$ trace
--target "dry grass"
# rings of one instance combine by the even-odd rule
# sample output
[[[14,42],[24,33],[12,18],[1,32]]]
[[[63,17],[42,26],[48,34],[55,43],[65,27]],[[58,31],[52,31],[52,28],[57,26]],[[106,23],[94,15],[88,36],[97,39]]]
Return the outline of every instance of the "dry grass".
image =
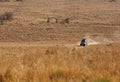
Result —
[[[46,46],[36,47],[32,46],[26,47],[25,46],[21,47],[0,47],[0,81],[3,82],[71,82],[69,81],[76,82],[93,82],[98,78],[102,78],[107,79],[111,82],[119,82],[120,80],[119,75],[120,77],[120,69],[119,62],[120,64],[119,58],[120,60],[120,55],[119,51],[120,49],[120,45],[116,44],[109,44],[111,45],[107,45],[89,46],[84,48],[80,47],[81,48],[77,47],[61,46],[60,45],[56,46]]]
[[[118,0],[114,3],[103,0],[46,0],[26,0],[22,3],[14,2],[0,2],[0,15],[6,12],[14,12],[14,19],[10,21],[5,22],[4,25],[0,25],[0,82],[93,82],[100,81],[120,82],[120,52],[120,42],[119,44],[120,38],[120,10],[120,5],[119,7],[120,2]],[[92,46],[88,46],[84,48],[72,46],[70,44],[74,44],[84,37],[88,37],[93,40],[100,42],[100,45]],[[57,23],[55,23],[55,20],[51,20],[50,23],[47,23],[47,19],[48,17],[57,19]],[[66,23],[60,23],[60,21],[65,19],[70,18]],[[66,44],[67,42],[68,46],[60,45],[62,43]],[[24,44],[19,43],[19,45],[14,42],[23,42]],[[105,44],[110,42],[114,42],[114,44]],[[8,43],[1,44],[1,42],[6,42]],[[52,43],[55,46],[51,46]],[[45,46],[39,46],[43,44]],[[65,24],[68,22],[70,24]],[[56,46],[55,44],[60,44]]]

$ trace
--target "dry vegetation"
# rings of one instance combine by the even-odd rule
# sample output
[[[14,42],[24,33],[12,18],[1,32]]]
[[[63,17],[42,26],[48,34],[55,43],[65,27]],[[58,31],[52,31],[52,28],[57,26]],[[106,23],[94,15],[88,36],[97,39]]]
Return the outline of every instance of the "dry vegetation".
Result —
[[[117,44],[111,44],[107,45],[102,45],[83,47],[76,47],[72,46],[72,47],[58,45],[56,46],[28,46],[30,47],[24,46],[4,47],[0,47],[0,81],[3,82],[119,82],[120,80],[119,75],[120,77],[120,60],[119,62],[120,56],[120,52],[119,54],[120,46]],[[104,78],[102,79],[107,81],[98,81],[95,79],[100,79],[98,78]]]
[[[120,23],[120,0],[0,0],[0,59],[0,82],[120,82]],[[79,47],[75,45],[79,42],[83,37],[87,37],[94,41],[100,43],[97,45],[88,46],[84,47]],[[12,19],[14,20],[7,20]]]

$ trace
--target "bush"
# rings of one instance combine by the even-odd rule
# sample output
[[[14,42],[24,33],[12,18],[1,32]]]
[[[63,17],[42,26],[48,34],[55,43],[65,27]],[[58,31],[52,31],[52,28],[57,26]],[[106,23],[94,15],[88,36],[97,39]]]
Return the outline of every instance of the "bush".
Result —
[[[0,20],[0,25],[3,25],[3,21],[4,22],[1,18]]]
[[[69,20],[71,19],[67,18],[63,21],[65,21],[65,23],[69,23]]]
[[[58,19],[56,18],[55,17],[56,23],[58,23]]]
[[[116,0],[109,0],[109,2],[116,2]]]
[[[0,0],[0,2],[9,2],[13,0],[11,0]],[[14,0],[17,2],[23,2],[23,0]]]
[[[2,15],[0,15],[0,25],[3,25],[5,20],[12,20],[13,18],[13,13],[11,12],[6,12]]]
[[[67,24],[71,21],[69,20],[71,19],[67,18],[65,19],[60,23],[67,23]]]
[[[12,20],[13,18],[13,13],[11,12],[5,12],[4,15],[4,20]]]
[[[23,2],[23,0],[15,0],[18,2]]]
[[[50,18],[48,16],[47,21],[47,23],[50,23]]]
[[[0,15],[0,25],[3,25],[4,19],[4,15]]]
[[[10,2],[10,0],[0,0],[0,2]]]

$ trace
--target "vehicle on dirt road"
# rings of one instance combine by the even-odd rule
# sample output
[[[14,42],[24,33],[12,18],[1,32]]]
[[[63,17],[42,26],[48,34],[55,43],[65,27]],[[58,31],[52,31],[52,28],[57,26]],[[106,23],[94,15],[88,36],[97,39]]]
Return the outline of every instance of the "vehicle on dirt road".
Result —
[[[86,46],[87,44],[87,39],[85,38],[81,40],[80,45],[81,46]]]

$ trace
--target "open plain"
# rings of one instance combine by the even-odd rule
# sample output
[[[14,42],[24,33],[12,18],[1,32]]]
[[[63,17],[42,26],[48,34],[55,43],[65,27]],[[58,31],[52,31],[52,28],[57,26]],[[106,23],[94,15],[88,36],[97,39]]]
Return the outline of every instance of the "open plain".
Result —
[[[2,0],[0,2],[0,17],[6,12],[11,12],[13,15],[13,19],[1,22],[0,29],[0,82],[120,82],[120,18],[120,0],[79,0],[27,0],[19,1],[12,0],[9,2]],[[79,47],[80,41],[84,38],[88,38],[88,45],[84,47]]]

